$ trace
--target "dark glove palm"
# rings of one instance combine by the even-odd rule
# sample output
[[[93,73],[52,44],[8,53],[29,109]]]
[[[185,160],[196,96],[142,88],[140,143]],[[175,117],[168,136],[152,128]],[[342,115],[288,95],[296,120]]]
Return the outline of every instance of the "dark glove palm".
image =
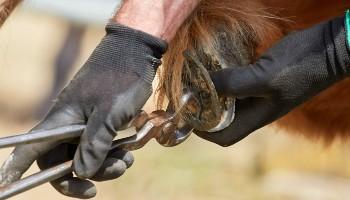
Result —
[[[236,106],[236,116],[234,122],[227,128],[217,133],[197,132],[198,136],[223,146],[228,146],[234,144],[248,135],[252,132],[270,123],[286,114],[294,108],[333,84],[337,81],[346,77],[350,72],[350,61],[344,25],[344,18],[338,18],[334,20],[317,25],[309,29],[291,34],[280,41],[254,64],[247,66],[230,68],[219,71],[212,74],[212,79],[219,94],[238,98]]]

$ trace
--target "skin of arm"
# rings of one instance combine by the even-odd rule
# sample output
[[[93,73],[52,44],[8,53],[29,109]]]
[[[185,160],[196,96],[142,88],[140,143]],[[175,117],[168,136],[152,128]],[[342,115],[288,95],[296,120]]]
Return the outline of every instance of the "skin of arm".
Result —
[[[117,13],[113,18],[112,21],[116,22],[141,31],[145,32],[169,42],[172,40],[176,33],[176,32],[182,24],[198,5],[200,2],[200,0],[146,0],[148,1],[140,0],[125,0]]]

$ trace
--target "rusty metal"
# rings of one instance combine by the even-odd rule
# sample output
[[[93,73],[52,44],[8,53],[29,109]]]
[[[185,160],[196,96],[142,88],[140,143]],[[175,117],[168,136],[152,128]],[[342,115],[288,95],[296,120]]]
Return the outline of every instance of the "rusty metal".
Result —
[[[188,118],[188,123],[192,125],[196,130],[211,132],[216,132],[222,130],[227,127],[233,122],[235,114],[235,98],[227,97],[220,97],[217,93],[213,82],[210,77],[209,71],[213,72],[220,69],[226,68],[226,65],[215,60],[213,56],[205,56],[208,63],[203,63],[194,55],[189,51],[185,51],[184,55],[186,59],[185,66],[186,73],[188,74],[188,78],[184,82],[185,87],[190,88],[198,93],[198,99],[203,106],[200,115],[194,115],[196,116],[187,115],[182,118]]]
[[[177,113],[173,113],[160,110],[155,111],[149,114],[142,112],[135,118],[131,124],[136,128],[137,132],[135,135],[117,140],[113,142],[111,149],[120,148],[131,151],[139,149],[146,145],[153,137],[160,144],[167,147],[178,145],[187,139],[193,129],[191,125],[190,125],[180,117],[186,114],[192,115],[195,113],[188,113],[189,111],[188,106],[190,106],[192,111],[190,112],[200,112],[201,107],[193,93],[188,92],[183,95],[183,103],[182,108]],[[72,161],[69,161],[42,171],[10,184],[0,187],[0,199],[5,199],[35,187],[44,183],[52,181],[73,171],[72,166]],[[51,130],[39,131],[0,139],[0,143],[5,147],[26,143],[31,143],[50,140],[53,139],[67,139],[80,136],[85,126],[81,125],[74,125]],[[54,138],[54,135],[59,138]]]

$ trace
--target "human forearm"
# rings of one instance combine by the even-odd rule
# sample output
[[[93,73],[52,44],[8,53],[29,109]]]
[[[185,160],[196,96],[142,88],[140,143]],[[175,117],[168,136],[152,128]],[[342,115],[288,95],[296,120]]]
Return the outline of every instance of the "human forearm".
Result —
[[[112,20],[135,29],[140,30],[167,41],[167,42],[171,41],[180,26],[199,4],[200,0],[150,0],[146,1],[142,0],[126,0],[122,3],[121,7]]]

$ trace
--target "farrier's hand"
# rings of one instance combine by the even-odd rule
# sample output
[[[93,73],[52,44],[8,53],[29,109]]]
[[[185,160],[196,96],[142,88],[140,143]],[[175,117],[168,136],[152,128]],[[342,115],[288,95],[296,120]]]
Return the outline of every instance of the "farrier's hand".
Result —
[[[221,131],[215,133],[197,132],[197,135],[205,139],[224,146],[229,146],[239,141],[254,131],[270,123],[286,114],[294,108],[312,97],[336,82],[348,76],[350,72],[349,41],[350,32],[346,32],[344,17],[341,17],[328,22],[317,25],[309,29],[302,31],[293,33],[284,38],[273,47],[254,64],[243,67],[236,67],[222,70],[212,74],[212,78],[219,95],[237,97],[236,111],[236,115],[232,124],[227,128]],[[346,17],[347,21],[350,20],[348,15]]]
[[[151,84],[157,68],[160,64],[160,59],[166,48],[165,42],[153,36],[119,24],[111,23],[106,26],[106,35],[85,64],[59,96],[54,106],[46,117],[34,130],[50,129],[71,124],[86,124],[87,126],[80,139],[78,146],[53,142],[19,146],[13,152],[12,160],[6,164],[7,169],[4,174],[14,174],[21,175],[38,158],[39,167],[46,168],[73,157],[73,166],[75,174],[80,178],[98,180],[112,179],[120,175],[132,162],[131,154],[126,152],[113,152],[107,158],[113,139],[116,135],[118,130],[132,119],[142,107],[151,94],[152,90]],[[94,196],[96,191],[91,183],[86,180],[73,178],[72,174],[51,183],[62,193],[73,197],[86,198]]]

